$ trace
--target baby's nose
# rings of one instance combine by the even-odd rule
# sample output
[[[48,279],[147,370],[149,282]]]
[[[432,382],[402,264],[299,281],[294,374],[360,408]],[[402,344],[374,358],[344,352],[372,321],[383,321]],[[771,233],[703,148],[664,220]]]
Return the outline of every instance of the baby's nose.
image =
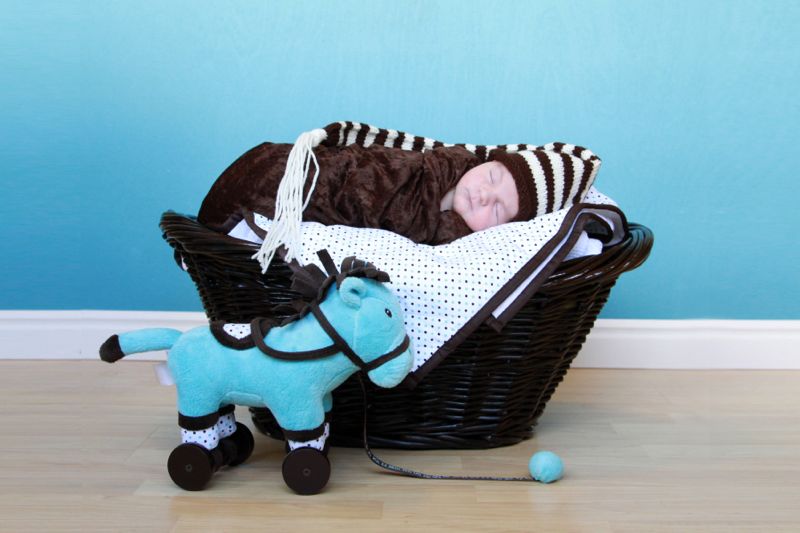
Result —
[[[492,198],[492,192],[489,188],[485,187],[481,187],[480,192],[480,197],[481,205],[487,205],[490,201]]]

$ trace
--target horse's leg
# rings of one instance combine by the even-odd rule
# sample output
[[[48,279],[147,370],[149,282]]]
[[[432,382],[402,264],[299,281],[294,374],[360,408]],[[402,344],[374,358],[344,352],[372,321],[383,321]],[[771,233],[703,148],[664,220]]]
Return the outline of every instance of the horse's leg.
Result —
[[[236,432],[235,407],[234,405],[227,405],[220,408],[218,412],[219,417],[215,427],[219,438],[222,439],[230,436]]]
[[[220,448],[222,449],[225,459],[225,463],[229,466],[235,466],[245,461],[250,455],[254,447],[254,440],[249,428],[235,420],[234,404],[221,407],[218,413],[219,417],[216,426],[217,433],[220,440]]]
[[[273,395],[266,391],[262,397],[272,401],[265,401],[282,430],[287,442],[288,453],[283,462],[282,471],[284,480],[291,489],[301,494],[317,494],[327,483],[330,476],[330,462],[321,450],[322,446],[320,438],[325,435],[325,411],[323,403],[323,391],[314,394],[306,390],[293,390],[287,387],[288,391],[281,395]]]
[[[177,403],[179,414],[178,424],[181,430],[181,439],[183,444],[195,444],[209,450],[215,449],[219,443],[219,437],[216,426],[220,416],[220,396],[217,387],[209,386],[208,378],[202,370],[194,367],[198,360],[203,360],[204,354],[185,351],[171,354],[169,360],[171,373],[177,377],[176,381]]]
[[[331,390],[323,396],[323,406],[325,413],[325,428],[323,436],[321,438],[321,451],[327,455],[329,448],[330,426],[332,418],[333,397]]]
[[[172,479],[177,485],[186,490],[202,490],[210,480],[214,472],[224,464],[224,458],[222,452],[219,448],[219,439],[216,427],[219,416],[216,411],[207,415],[198,417],[189,416],[179,413],[179,422],[182,444],[174,449],[168,459],[168,471]]]
[[[288,402],[279,404],[276,402],[270,407],[286,438],[288,451],[301,447],[314,447],[321,450],[324,440],[315,445],[320,438],[324,436],[328,427],[326,423],[325,400],[322,398],[309,395],[303,398],[295,398],[294,402]]]
[[[179,414],[179,426],[181,430],[181,441],[185,444],[196,444],[208,450],[213,450],[219,445],[219,436],[217,428],[219,417],[219,413],[215,412],[208,415],[197,417],[192,417]]]
[[[274,402],[270,407],[286,438],[288,455],[283,460],[282,471],[284,480],[291,489],[300,494],[317,494],[327,483],[330,476],[330,463],[327,457],[322,451],[326,439],[328,426],[325,421],[325,411],[322,397],[308,395],[301,399],[295,398],[295,402],[280,403]]]
[[[307,440],[293,440],[287,437],[287,451],[291,451],[299,448],[306,447],[314,448],[326,454],[328,450],[327,441],[330,434],[330,425],[326,417],[326,420],[323,427],[323,433],[317,437]]]
[[[323,407],[326,414],[330,412],[332,408],[333,404],[333,400],[332,391],[328,391],[330,392],[325,393],[323,397]]]
[[[283,428],[286,439],[288,453],[284,459],[282,467],[282,472],[285,483],[293,490],[300,494],[317,494],[323,489],[329,480],[331,468],[326,453],[326,444],[329,434],[328,412],[324,416],[325,421],[315,429],[304,431],[293,431]]]

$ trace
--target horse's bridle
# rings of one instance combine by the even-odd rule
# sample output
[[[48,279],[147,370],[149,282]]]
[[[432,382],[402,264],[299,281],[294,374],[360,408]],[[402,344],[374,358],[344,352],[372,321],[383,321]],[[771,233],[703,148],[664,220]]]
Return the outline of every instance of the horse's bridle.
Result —
[[[410,345],[410,340],[407,334],[397,347],[390,351],[367,363],[362,360],[334,328],[316,302],[312,302],[308,306],[321,327],[332,340],[333,344],[319,349],[296,352],[286,352],[267,346],[264,340],[263,325],[267,322],[262,319],[255,319],[251,323],[252,338],[257,347],[265,354],[278,359],[290,361],[301,361],[325,358],[341,352],[362,371],[368,372],[396,358],[406,351]]]

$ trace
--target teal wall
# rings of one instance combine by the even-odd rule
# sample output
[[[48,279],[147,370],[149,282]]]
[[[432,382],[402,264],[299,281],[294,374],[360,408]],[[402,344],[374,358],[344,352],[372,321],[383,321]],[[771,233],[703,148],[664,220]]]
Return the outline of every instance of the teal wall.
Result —
[[[176,267],[156,225],[162,210],[194,213],[215,177],[240,153],[263,140],[290,142],[301,132],[337,120],[358,120],[454,142],[492,143],[565,141],[589,146],[605,160],[597,182],[599,189],[619,201],[631,220],[648,224],[657,236],[656,246],[646,266],[623,277],[602,316],[609,318],[713,318],[800,319],[800,291],[797,193],[800,71],[799,2],[685,1],[643,2],[340,1],[76,2],[3,2],[0,12],[0,172],[2,176],[0,309],[97,309],[200,310],[191,281]]]

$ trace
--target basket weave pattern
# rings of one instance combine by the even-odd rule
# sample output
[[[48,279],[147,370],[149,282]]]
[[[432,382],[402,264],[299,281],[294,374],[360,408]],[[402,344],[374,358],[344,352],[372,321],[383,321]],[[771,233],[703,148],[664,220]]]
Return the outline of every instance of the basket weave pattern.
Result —
[[[382,389],[367,383],[369,407],[369,446],[415,449],[450,448],[488,448],[513,444],[530,437],[540,415],[580,349],[619,275],[644,263],[654,240],[648,228],[632,223],[627,239],[597,256],[564,262],[499,334],[483,324],[433,370],[412,391],[404,388]],[[209,319],[245,323],[258,316],[276,316],[271,307],[300,297],[291,290],[291,270],[276,258],[264,276],[257,262],[251,258],[259,246],[210,231],[189,217],[167,211],[162,217],[161,227],[179,262],[183,261],[197,287]],[[332,445],[362,446],[363,410],[361,387],[353,377],[335,390],[331,440]],[[280,438],[280,433],[268,409],[251,409],[255,423],[261,431]]]

